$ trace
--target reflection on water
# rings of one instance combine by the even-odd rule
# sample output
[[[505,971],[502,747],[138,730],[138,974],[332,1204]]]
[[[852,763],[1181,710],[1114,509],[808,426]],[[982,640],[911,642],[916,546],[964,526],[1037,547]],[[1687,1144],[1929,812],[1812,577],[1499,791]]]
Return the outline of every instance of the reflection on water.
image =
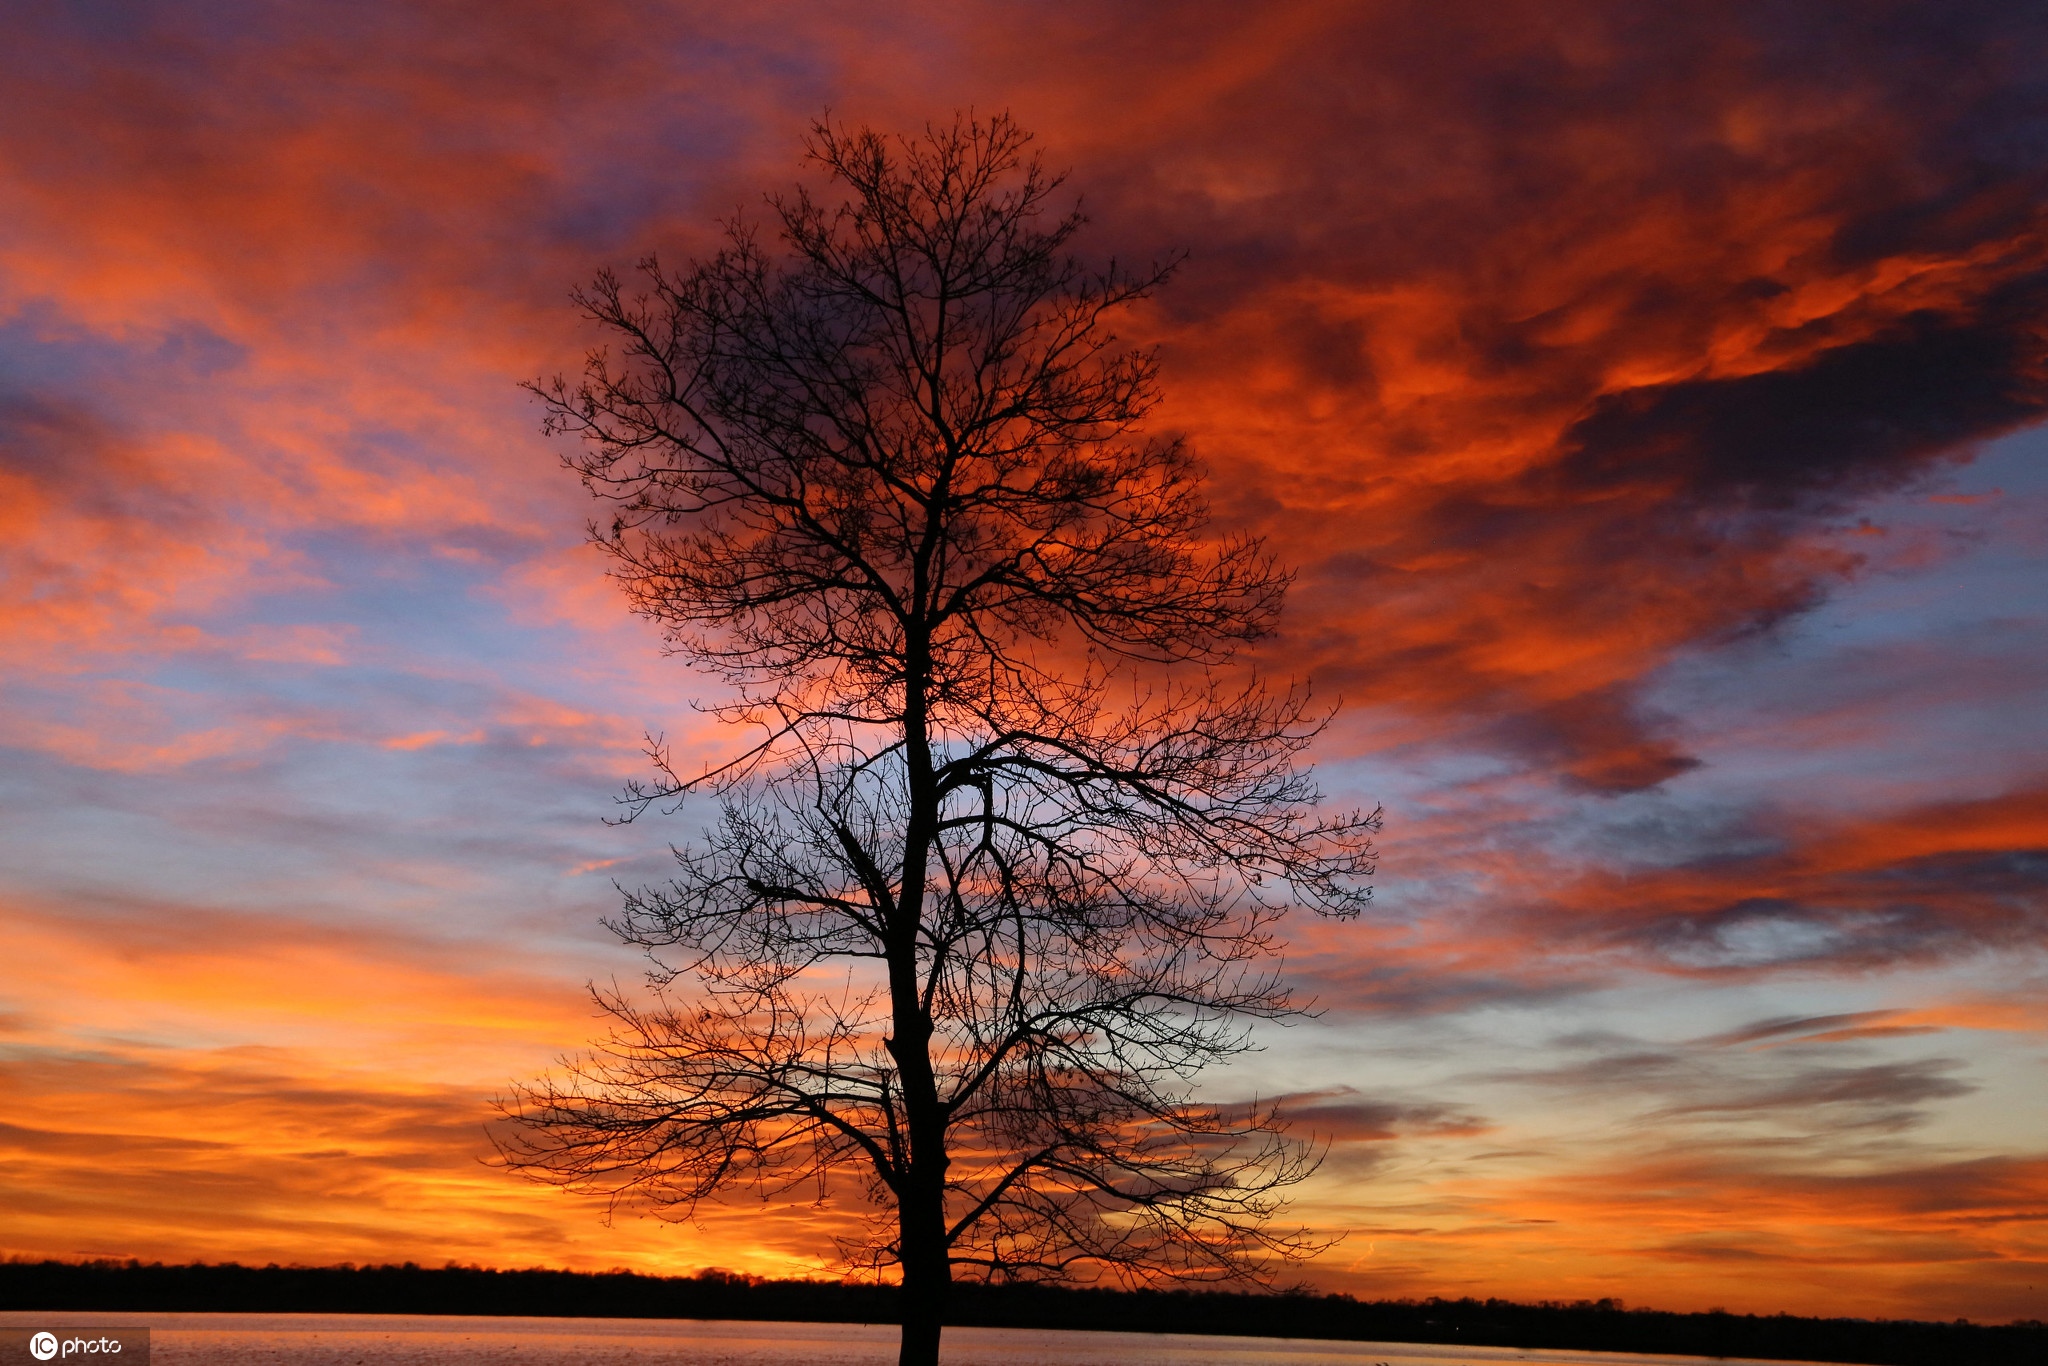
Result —
[[[152,1366],[654,1366],[888,1366],[895,1361],[896,1330],[890,1326],[725,1321],[300,1314],[42,1314],[5,1312],[0,1324],[15,1327],[144,1325],[153,1329]],[[1341,1343],[1321,1340],[971,1328],[947,1329],[943,1359],[950,1366],[1488,1366],[1509,1361],[1564,1366],[1729,1366],[1735,1359],[1440,1345]]]

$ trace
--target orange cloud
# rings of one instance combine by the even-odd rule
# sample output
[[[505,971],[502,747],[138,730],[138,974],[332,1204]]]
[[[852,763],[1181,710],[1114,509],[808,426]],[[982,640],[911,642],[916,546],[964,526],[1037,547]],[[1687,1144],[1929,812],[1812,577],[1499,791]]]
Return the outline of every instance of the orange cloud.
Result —
[[[1336,1280],[1362,1294],[1467,1293],[1539,1298],[1612,1296],[1674,1309],[1767,1312],[1770,1305],[1827,1303],[1833,1313],[1873,1317],[1970,1317],[1993,1321],[2031,1315],[2038,1304],[2038,1275],[2048,1256],[2040,1231],[2048,1199],[2048,1165],[2042,1158],[1994,1159],[1851,1174],[1772,1170],[1768,1157],[1712,1147],[1594,1163],[1555,1162],[1538,1178],[1513,1157],[1468,1162],[1399,1202],[1347,1210],[1354,1237],[1335,1257],[1349,1263]],[[1512,1171],[1489,1177],[1487,1165]]]
[[[0,947],[18,975],[0,1082],[8,1116],[0,1137],[12,1175],[4,1255],[278,1260],[480,1261],[605,1269],[628,1259],[649,1269],[681,1272],[737,1262],[781,1274],[810,1274],[826,1264],[843,1217],[799,1209],[713,1211],[694,1228],[626,1217],[608,1229],[602,1204],[519,1182],[486,1164],[493,1097],[583,1036],[592,1022],[572,967],[551,977],[489,945],[356,930],[318,930],[289,920],[166,906],[110,922],[16,906],[0,917]]]
[[[450,1260],[607,1270],[626,1258],[650,1270],[680,1274],[734,1260],[785,1275],[815,1272],[830,1257],[831,1218],[803,1210],[735,1211],[692,1229],[627,1218],[607,1228],[602,1204],[519,1183],[481,1162],[491,1092],[478,1087],[424,1086],[393,1076],[322,1080],[305,1075],[289,1051],[262,1058],[131,1049],[121,1053],[32,1055],[0,1074],[11,1116],[0,1137],[13,1176],[5,1250],[9,1255],[294,1262],[308,1257],[365,1262]]]
[[[1871,818],[1789,820],[1779,848],[1747,857],[1729,857],[1705,868],[1694,866],[1626,874],[1596,869],[1527,913],[1542,918],[1547,933],[1581,933],[1655,954],[1676,970],[1741,971],[1792,960],[1862,967],[2040,940],[2044,904],[2034,866],[2048,842],[2048,803],[2040,791],[2019,791],[1995,798],[1935,804]],[[1772,927],[1796,931],[1778,956],[1760,944],[1752,955],[1735,944],[1746,930]]]

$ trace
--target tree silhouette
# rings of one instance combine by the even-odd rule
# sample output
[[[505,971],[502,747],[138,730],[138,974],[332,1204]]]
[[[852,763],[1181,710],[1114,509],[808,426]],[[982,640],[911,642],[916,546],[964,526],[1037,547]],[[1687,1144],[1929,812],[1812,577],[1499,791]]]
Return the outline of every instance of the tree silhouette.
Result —
[[[1318,1249],[1306,1232],[1273,1228],[1281,1194],[1315,1167],[1267,1105],[1199,1103],[1190,1080],[1204,1066],[1247,1050],[1251,1023],[1300,1013],[1276,975],[1273,922],[1290,905],[1350,917],[1367,901],[1375,814],[1316,815],[1319,793],[1296,761],[1321,725],[1302,689],[1269,690],[1232,658],[1273,623],[1287,580],[1255,540],[1208,537],[1197,467],[1180,442],[1137,432],[1157,396],[1154,358],[1116,342],[1107,319],[1166,281],[1175,264],[1090,270],[1068,253],[1082,215],[1047,213],[1059,185],[1010,118],[960,119],[907,140],[817,123],[805,147],[844,201],[770,195],[776,241],[735,220],[720,254],[677,275],[646,259],[640,294],[605,272],[576,300],[620,348],[591,354],[581,381],[538,384],[550,432],[584,439],[568,462],[611,508],[593,532],[636,611],[662,624],[672,650],[723,680],[731,700],[710,710],[753,738],[734,759],[686,776],[656,741],[657,780],[629,788],[626,819],[689,793],[716,798],[718,821],[683,850],[674,882],[629,893],[612,929],[655,959],[652,1005],[599,991],[615,1027],[591,1052],[505,1102],[516,1124],[501,1151],[523,1173],[681,1217],[721,1190],[813,1188],[862,1209],[868,1232],[843,1244],[851,1263],[899,1270],[905,1363],[934,1363],[952,1279],[1239,1279]]]

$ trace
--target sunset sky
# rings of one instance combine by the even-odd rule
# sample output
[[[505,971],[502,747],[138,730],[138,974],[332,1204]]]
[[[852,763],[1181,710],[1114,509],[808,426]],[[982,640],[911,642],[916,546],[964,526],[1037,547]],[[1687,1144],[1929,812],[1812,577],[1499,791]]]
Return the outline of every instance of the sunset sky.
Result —
[[[1295,924],[1289,970],[1323,1007],[1210,1092],[1280,1094],[1332,1150],[1296,1214],[1342,1241],[1306,1278],[1362,1296],[1616,1297],[1661,1308],[1989,1319],[2048,1318],[2048,417],[2048,8],[2004,0],[1850,0],[827,4],[508,0],[21,0],[0,46],[0,797],[0,1255],[827,1272],[833,1210],[740,1204],[677,1227],[522,1183],[486,1166],[488,1101],[597,1031],[583,985],[641,971],[598,923],[625,884],[658,877],[694,816],[603,824],[650,731],[699,756],[731,743],[689,707],[706,686],[631,615],[581,536],[587,502],[517,381],[577,366],[593,337],[566,299],[597,267],[708,250],[720,218],[799,177],[798,137],[819,114],[901,130],[966,109],[1012,111],[1085,201],[1090,256],[1191,253],[1181,278],[1122,328],[1162,356],[1161,429],[1185,432],[1207,463],[1220,526],[1261,532],[1300,575],[1269,662],[1343,704],[1318,760],[1333,799],[1386,806],[1377,914],[1358,924]]]

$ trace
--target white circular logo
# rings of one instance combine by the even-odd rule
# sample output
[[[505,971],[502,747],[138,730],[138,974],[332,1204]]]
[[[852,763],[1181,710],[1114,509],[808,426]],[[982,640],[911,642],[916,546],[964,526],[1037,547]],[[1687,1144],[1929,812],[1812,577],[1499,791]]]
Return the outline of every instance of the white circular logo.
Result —
[[[46,1332],[39,1332],[32,1336],[29,1346],[32,1354],[38,1361],[46,1361],[51,1359],[58,1353],[58,1344],[53,1334]]]

